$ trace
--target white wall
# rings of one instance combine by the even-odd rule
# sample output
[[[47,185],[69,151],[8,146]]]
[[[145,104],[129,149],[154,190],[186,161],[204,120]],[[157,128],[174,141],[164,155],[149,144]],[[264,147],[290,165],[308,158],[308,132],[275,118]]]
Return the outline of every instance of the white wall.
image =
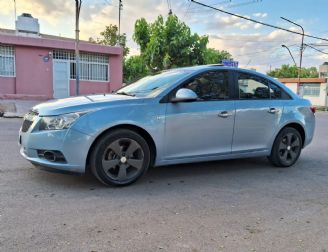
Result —
[[[320,88],[320,95],[319,97],[313,96],[304,96],[302,97],[311,101],[312,105],[319,106],[326,106],[326,98],[327,92],[326,87],[327,83],[321,83]],[[285,85],[295,93],[297,94],[297,83],[286,83]]]

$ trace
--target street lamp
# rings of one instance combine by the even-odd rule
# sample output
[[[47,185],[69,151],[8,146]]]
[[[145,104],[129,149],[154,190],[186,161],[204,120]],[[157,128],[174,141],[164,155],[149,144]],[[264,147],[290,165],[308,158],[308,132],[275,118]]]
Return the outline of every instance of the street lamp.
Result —
[[[300,50],[300,61],[298,75],[298,86],[300,87],[301,70],[302,66],[302,61],[304,45],[304,30],[302,26],[290,20],[283,17],[280,18],[299,27],[302,29],[302,40]],[[302,94],[301,95],[302,97]]]
[[[290,50],[287,46],[283,44],[282,46],[281,44],[282,47],[287,49],[296,67],[297,67],[296,61],[295,60]]]

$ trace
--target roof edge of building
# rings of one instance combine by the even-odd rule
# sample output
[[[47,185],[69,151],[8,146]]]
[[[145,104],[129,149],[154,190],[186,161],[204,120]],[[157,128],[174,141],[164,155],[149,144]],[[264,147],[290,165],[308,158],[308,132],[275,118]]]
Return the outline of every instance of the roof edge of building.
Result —
[[[15,45],[25,46],[46,48],[57,49],[62,49],[75,50],[75,40],[73,39],[54,36],[49,35],[37,37],[21,36],[10,33],[0,33],[0,44]],[[80,51],[108,54],[115,55],[119,55],[123,54],[123,48],[116,46],[112,46],[102,45],[81,40],[80,43]]]
[[[300,83],[325,83],[327,82],[327,78],[300,78]],[[299,79],[297,78],[278,78],[279,81],[283,83],[299,83]]]

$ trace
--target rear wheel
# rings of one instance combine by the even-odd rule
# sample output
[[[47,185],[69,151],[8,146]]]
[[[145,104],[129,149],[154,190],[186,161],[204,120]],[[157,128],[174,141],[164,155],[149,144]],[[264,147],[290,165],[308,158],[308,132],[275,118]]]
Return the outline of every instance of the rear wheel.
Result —
[[[290,127],[286,127],[279,133],[274,142],[270,157],[268,157],[272,164],[279,167],[288,167],[293,165],[298,159],[300,155],[302,147],[302,139],[300,133],[295,129]]]
[[[141,177],[147,170],[150,164],[150,152],[148,144],[142,136],[133,131],[125,129],[120,129],[108,133],[101,138],[96,144],[91,154],[90,161],[92,173],[103,183],[107,185],[119,185],[121,186],[131,184]]]

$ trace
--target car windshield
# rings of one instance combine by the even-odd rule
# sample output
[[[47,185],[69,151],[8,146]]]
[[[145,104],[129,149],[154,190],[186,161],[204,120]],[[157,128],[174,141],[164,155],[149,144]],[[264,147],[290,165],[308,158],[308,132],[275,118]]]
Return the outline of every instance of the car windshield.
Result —
[[[159,74],[145,77],[131,84],[120,89],[115,94],[119,94],[135,96],[154,96],[158,94],[159,93],[157,92],[162,90],[174,82],[184,77],[189,71],[180,69],[178,70],[173,70],[165,71]]]

